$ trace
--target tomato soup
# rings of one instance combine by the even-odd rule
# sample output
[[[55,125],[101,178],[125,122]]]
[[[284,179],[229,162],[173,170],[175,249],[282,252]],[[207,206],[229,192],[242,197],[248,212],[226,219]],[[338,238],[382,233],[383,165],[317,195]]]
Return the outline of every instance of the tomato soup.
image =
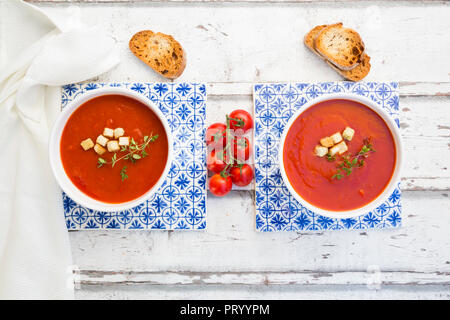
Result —
[[[368,107],[353,101],[336,99],[319,103],[304,111],[295,121],[287,133],[283,150],[284,166],[288,178],[292,186],[303,199],[315,206],[326,210],[337,211],[345,211],[359,208],[367,204],[379,196],[387,186],[392,177],[396,161],[396,151],[394,139],[390,130],[382,118]],[[317,156],[314,151],[320,140],[337,132],[342,132],[347,126],[354,130],[353,138],[349,141],[345,141],[348,148],[346,152],[331,159]],[[350,174],[343,173],[340,179],[336,179],[336,173],[345,156],[352,157],[358,154],[366,142],[369,137],[374,150],[364,160],[363,165],[354,168]]]
[[[62,134],[60,145],[60,150],[63,167],[66,173],[75,186],[87,195],[97,200],[108,203],[121,203],[133,200],[141,196],[155,185],[164,171],[168,157],[168,139],[163,125],[156,114],[145,105],[137,100],[123,95],[104,95],[89,100],[76,109],[68,120]],[[123,159],[114,165],[104,165],[98,168],[98,161],[99,157],[109,162],[116,152],[116,158],[126,155],[128,151],[106,152],[100,156],[93,149],[85,150],[80,146],[80,142],[90,137],[95,144],[98,136],[103,133],[104,128],[122,128],[127,136],[134,139],[135,143],[139,145],[144,143],[145,137],[158,135],[156,140],[148,144],[146,151],[148,155],[136,161]],[[121,171],[126,169],[127,178],[122,180]]]

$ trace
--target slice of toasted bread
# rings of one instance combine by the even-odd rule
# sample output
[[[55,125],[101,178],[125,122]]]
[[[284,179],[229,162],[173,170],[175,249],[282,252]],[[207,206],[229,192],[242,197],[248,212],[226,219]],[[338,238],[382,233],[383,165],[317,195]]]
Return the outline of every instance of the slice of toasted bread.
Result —
[[[326,59],[337,67],[342,70],[350,70],[356,67],[361,61],[361,57],[364,51],[364,44],[359,34],[352,29],[343,27],[341,22],[326,27],[321,30],[315,39],[314,44],[315,50]]]
[[[129,43],[129,47],[133,54],[163,76],[167,78],[174,79],[180,76],[184,71],[186,64],[186,56],[182,47],[172,36],[161,33],[155,33],[149,30],[145,30],[137,33],[132,37]]]
[[[345,78],[352,81],[359,81],[366,77],[370,70],[371,69],[370,58],[367,54],[364,53],[361,59],[361,62],[354,68],[350,70],[341,70],[334,65],[328,61],[326,61],[334,70],[340,74]]]
[[[361,62],[357,66],[350,70],[342,70],[340,69],[330,62],[315,50],[314,45],[314,41],[317,36],[327,25],[320,25],[315,27],[306,34],[304,38],[304,44],[314,53],[320,58],[326,62],[331,67],[337,72],[345,78],[352,81],[359,81],[363,79],[369,72],[371,68],[370,57],[366,54],[364,52],[361,58]]]
[[[315,39],[322,29],[323,29],[329,25],[319,25],[315,27],[306,34],[304,38],[304,43],[309,49],[315,53],[317,53],[314,47],[314,45]]]

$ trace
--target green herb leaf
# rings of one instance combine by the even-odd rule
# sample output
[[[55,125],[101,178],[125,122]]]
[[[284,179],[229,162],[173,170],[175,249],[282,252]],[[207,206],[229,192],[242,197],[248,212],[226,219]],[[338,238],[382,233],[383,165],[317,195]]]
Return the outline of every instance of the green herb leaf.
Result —
[[[119,149],[123,152],[129,151],[128,153],[118,158],[116,153],[112,156],[110,162],[108,162],[102,158],[98,158],[97,165],[98,169],[104,165],[109,164],[113,167],[121,160],[127,160],[133,163],[142,158],[148,156],[148,152],[146,150],[150,143],[156,140],[159,136],[157,135],[153,136],[153,132],[150,136],[144,136],[144,143],[140,145],[137,144],[135,140],[131,137],[131,142],[128,147],[124,146]],[[126,174],[126,166],[124,166],[121,171],[122,181],[128,178]]]
[[[341,170],[345,172],[347,177],[353,172],[353,168],[357,167],[360,168],[365,164],[364,159],[368,157],[370,153],[375,152],[371,143],[371,138],[366,138],[363,145],[358,153],[351,157],[347,156],[342,157],[342,161],[337,167],[337,172],[331,178],[339,180],[344,176],[341,174]]]
[[[126,174],[127,168],[125,165],[121,170],[120,173],[122,181],[123,181],[128,178],[128,175]]]
[[[112,167],[114,167],[117,161],[117,155],[115,152],[112,158],[111,157]]]
[[[97,164],[98,163],[97,167],[99,168],[103,166],[105,163],[106,165],[106,160],[103,160],[105,159],[99,157],[98,160]]]
[[[343,176],[340,174],[336,174],[332,176],[332,179],[337,179],[338,180],[342,179]]]

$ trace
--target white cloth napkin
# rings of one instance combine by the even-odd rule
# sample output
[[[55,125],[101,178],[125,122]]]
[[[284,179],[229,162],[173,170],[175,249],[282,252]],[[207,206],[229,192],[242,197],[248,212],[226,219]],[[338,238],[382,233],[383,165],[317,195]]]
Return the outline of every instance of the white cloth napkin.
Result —
[[[48,157],[48,139],[52,124],[60,109],[60,85],[83,81],[105,72],[114,67],[119,61],[119,55],[114,41],[109,37],[97,31],[58,26],[40,10],[19,0],[2,0],[0,6],[0,151],[0,299],[70,299],[74,297],[70,246],[63,214],[61,194],[50,169]]]

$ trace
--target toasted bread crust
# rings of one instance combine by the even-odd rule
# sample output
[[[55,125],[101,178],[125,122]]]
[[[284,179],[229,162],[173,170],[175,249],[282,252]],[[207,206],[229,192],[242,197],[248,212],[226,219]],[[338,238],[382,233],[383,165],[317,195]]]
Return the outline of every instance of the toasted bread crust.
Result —
[[[315,40],[322,30],[323,30],[330,25],[318,25],[312,29],[305,35],[304,40],[304,44],[315,54],[324,61],[337,72],[342,76],[347,79],[351,81],[359,81],[366,77],[370,70],[371,69],[370,58],[366,53],[362,53],[359,63],[351,69],[347,70],[343,70],[334,64],[316,50],[315,44]],[[342,26],[342,22],[337,24],[333,24],[336,26]]]
[[[348,28],[344,28],[340,22],[336,24],[330,25],[322,29],[317,36],[314,43],[316,51],[330,62],[337,66],[340,70],[350,70],[357,66],[361,61],[361,57],[364,52],[364,44],[359,34],[355,30]]]
[[[180,76],[183,72],[186,66],[186,54],[179,42],[175,40],[172,36],[161,33],[155,33],[150,30],[145,30],[137,33],[132,37],[129,43],[129,47],[133,54],[157,72],[163,76],[170,79],[174,79]]]
[[[317,53],[314,47],[314,43],[317,36],[320,32],[323,29],[329,25],[318,25],[312,29],[305,35],[304,40],[304,44],[312,51],[316,53]]]
[[[369,72],[371,68],[370,59],[371,59],[368,55],[364,53],[361,59],[361,63],[360,63],[354,68],[350,70],[341,70],[334,65],[328,61],[327,62],[331,67],[345,78],[352,81],[359,81],[366,77]]]

